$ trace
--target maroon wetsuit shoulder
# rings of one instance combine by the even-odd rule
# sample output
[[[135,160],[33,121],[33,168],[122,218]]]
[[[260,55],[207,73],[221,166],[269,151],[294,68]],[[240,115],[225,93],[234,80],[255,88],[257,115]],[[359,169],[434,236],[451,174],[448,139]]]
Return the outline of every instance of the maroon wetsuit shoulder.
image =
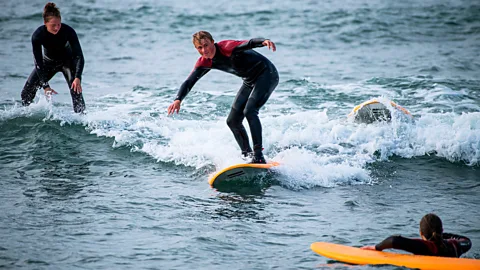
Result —
[[[182,100],[188,93],[197,81],[208,72],[212,69],[220,70],[237,76],[242,78],[244,82],[252,85],[264,70],[269,69],[276,74],[276,70],[273,64],[265,57],[251,49],[256,48],[263,47],[264,38],[255,38],[248,40],[224,40],[214,44],[216,52],[213,58],[209,59],[202,57],[198,59],[193,70],[185,82],[181,86],[177,94],[176,100]]]
[[[211,68],[212,66],[212,61],[213,60],[202,57],[199,57],[199,58],[196,63],[194,67],[194,69],[201,67],[207,68]]]
[[[248,40],[224,40],[217,43],[218,47],[223,55],[229,57],[231,56],[234,49],[238,46],[248,42]]]

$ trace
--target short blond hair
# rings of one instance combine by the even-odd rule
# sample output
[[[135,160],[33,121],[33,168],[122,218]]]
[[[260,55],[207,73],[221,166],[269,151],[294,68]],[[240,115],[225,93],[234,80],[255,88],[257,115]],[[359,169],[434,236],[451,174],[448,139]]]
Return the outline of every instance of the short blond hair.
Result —
[[[209,32],[205,31],[199,31],[192,35],[193,39],[192,40],[194,45],[200,43],[201,40],[203,39],[207,39],[213,42],[214,41],[212,36]]]

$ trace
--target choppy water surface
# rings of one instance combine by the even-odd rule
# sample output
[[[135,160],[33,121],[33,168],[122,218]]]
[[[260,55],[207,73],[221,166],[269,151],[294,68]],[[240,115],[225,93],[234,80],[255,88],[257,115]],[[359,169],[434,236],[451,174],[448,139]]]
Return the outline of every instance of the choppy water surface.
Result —
[[[86,115],[74,115],[65,82],[59,73],[50,83],[59,93],[48,102],[39,90],[35,103],[26,109],[21,106],[20,92],[33,67],[30,39],[33,32],[42,22],[41,14],[44,2],[8,2],[0,12],[0,173],[2,181],[0,192],[0,266],[7,268],[46,269],[86,268],[91,269],[312,269],[351,268],[314,254],[309,247],[312,242],[325,241],[355,246],[375,244],[392,233],[416,238],[420,217],[433,211],[443,219],[445,231],[466,235],[474,242],[466,257],[480,259],[480,80],[480,5],[470,1],[379,2],[371,1],[286,1],[278,2],[234,1],[204,1],[200,3],[185,1],[106,1],[56,2],[61,9],[63,22],[73,27],[78,33],[86,61],[82,85],[88,111]],[[280,83],[261,113],[266,157],[283,163],[275,173],[264,178],[262,183],[231,190],[216,190],[209,187],[207,177],[217,170],[241,161],[238,148],[224,120],[242,80],[214,70],[200,80],[183,103],[181,114],[167,118],[166,109],[199,56],[191,44],[191,34],[199,30],[209,30],[216,40],[267,37],[276,42],[278,51],[274,53],[264,48],[255,49],[272,60],[280,72]],[[415,118],[412,122],[395,113],[391,123],[358,124],[345,117],[354,106],[374,97],[386,104],[391,100],[408,109]]]

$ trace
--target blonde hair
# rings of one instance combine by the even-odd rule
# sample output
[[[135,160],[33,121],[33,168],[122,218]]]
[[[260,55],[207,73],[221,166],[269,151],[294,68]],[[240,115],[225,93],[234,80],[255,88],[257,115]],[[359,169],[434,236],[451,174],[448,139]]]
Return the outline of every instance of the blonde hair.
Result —
[[[214,41],[212,36],[209,32],[205,31],[198,31],[200,32],[196,32],[192,37],[193,37],[192,41],[194,45],[200,43],[202,39],[207,39],[213,42]]]

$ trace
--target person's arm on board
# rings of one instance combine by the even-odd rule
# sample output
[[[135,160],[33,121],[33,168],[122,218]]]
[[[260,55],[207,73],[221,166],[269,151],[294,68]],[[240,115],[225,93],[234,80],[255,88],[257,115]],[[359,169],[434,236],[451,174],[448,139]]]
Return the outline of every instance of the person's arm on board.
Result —
[[[470,239],[464,236],[448,233],[443,233],[443,239],[446,240],[455,240],[456,248],[459,249],[458,256],[467,252],[471,248],[472,244]]]
[[[360,249],[381,251],[385,249],[397,249],[406,251],[415,254],[420,255],[418,254],[426,255],[431,254],[430,250],[423,240],[419,239],[414,239],[406,238],[401,236],[395,235],[396,236],[391,236],[385,239],[377,245],[373,246],[365,246]]]

